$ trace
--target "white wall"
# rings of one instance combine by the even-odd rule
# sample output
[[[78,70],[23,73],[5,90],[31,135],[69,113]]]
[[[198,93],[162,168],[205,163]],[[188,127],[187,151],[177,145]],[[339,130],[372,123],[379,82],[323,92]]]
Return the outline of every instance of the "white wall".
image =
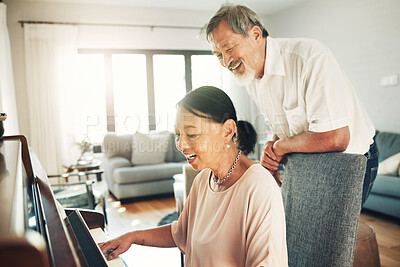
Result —
[[[23,29],[17,21],[21,20],[72,22],[119,24],[164,25],[178,25],[202,27],[208,20],[214,12],[154,9],[127,6],[72,4],[26,2],[17,0],[9,0],[5,2],[7,6],[7,24],[10,36],[16,92],[20,128],[20,132],[29,138],[29,127],[25,73],[24,39]],[[200,31],[195,29],[180,29],[117,27],[102,26],[78,26],[78,48],[147,49],[190,49],[211,50],[204,38],[196,38]]]
[[[371,117],[377,129],[396,132],[400,132],[400,113],[396,105],[400,99],[400,87],[383,87],[379,85],[381,76],[398,74],[400,70],[400,0],[311,0],[288,10],[263,18],[272,37],[309,37],[318,39],[330,47],[347,75],[353,83],[357,94]],[[18,0],[5,0],[7,7],[7,22],[10,36],[20,129],[21,133],[29,136],[29,126],[26,93],[23,30],[17,20],[29,20],[126,24],[203,26],[215,12],[155,9],[126,6],[70,4],[26,2]],[[119,27],[79,26],[79,48],[186,49],[210,49],[204,39],[197,39],[198,30],[158,29]],[[228,91],[238,109],[239,117],[254,122],[254,114],[259,115],[258,109],[243,103],[252,102],[243,91],[236,96]],[[224,87],[229,87],[231,91],[244,89],[233,85],[236,85],[224,76]]]
[[[358,96],[374,123],[377,129],[395,132],[400,132],[400,86],[380,87],[380,77],[395,74],[399,75],[400,67],[400,0],[310,0],[298,6],[263,19],[272,37],[308,37],[317,39],[328,45],[337,58],[343,69],[352,82]]]

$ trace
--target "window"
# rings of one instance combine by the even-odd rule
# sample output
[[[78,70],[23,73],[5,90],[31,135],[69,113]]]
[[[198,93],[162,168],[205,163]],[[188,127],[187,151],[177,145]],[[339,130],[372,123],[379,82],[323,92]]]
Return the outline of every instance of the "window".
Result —
[[[216,58],[209,51],[139,50],[98,50],[84,49],[79,51],[79,78],[80,87],[79,93],[81,102],[78,108],[79,117],[76,127],[82,130],[76,131],[75,138],[82,140],[85,136],[95,143],[100,143],[107,132],[114,132],[118,134],[126,134],[138,131],[145,133],[151,130],[160,131],[164,130],[173,131],[176,112],[176,103],[189,91],[202,85],[212,85],[221,88],[221,68]]]
[[[123,134],[132,133],[136,131],[144,132],[148,132],[148,115],[146,65],[146,57],[142,54],[119,54],[115,55],[112,55],[112,75],[114,98],[115,133]]]
[[[208,85],[220,88],[222,87],[221,77],[222,79],[221,70],[221,66],[217,59],[214,55],[191,55],[192,69],[192,80],[193,88],[197,88],[201,86]]]
[[[74,123],[75,131],[74,142],[81,142],[84,138],[89,137],[92,142],[100,143],[107,132],[106,109],[105,77],[104,74],[104,56],[101,54],[83,54],[78,57],[78,89],[77,96],[73,96],[75,105],[74,107],[75,117],[73,121]]]
[[[154,89],[156,124],[156,130],[168,130],[172,132],[174,129],[174,125],[176,113],[176,103],[185,96],[186,92],[185,77],[185,60],[183,55],[153,55],[154,73]],[[174,71],[165,71],[171,69]]]

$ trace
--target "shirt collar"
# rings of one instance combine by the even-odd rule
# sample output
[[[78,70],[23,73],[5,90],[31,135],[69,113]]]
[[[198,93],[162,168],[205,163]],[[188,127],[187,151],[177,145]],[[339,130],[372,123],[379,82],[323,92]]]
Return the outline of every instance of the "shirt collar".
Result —
[[[283,60],[280,49],[278,41],[268,36],[267,38],[266,53],[266,57],[264,69],[264,74],[263,78],[265,77],[267,78],[272,75],[276,75],[285,76],[285,70]]]

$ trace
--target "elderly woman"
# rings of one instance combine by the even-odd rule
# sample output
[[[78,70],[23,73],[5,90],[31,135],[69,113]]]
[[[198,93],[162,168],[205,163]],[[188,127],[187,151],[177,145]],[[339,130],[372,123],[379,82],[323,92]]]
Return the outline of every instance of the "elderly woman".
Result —
[[[195,179],[181,215],[178,220],[169,225],[141,231],[134,231],[100,245],[103,252],[114,250],[108,257],[113,258],[124,252],[133,244],[163,247],[178,247],[185,255],[185,266],[271,266],[276,267],[288,265],[287,258],[284,211],[281,195],[278,186],[273,177],[265,168],[244,156],[253,150],[256,140],[255,130],[249,122],[237,121],[236,112],[231,99],[220,89],[207,86],[191,91],[179,102],[175,127],[176,145],[194,169],[202,170]]]

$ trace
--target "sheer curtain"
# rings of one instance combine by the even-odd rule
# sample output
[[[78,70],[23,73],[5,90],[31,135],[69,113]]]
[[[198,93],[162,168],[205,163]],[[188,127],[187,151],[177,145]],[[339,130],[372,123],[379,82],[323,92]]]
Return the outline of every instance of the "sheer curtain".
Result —
[[[16,134],[19,132],[18,128],[17,109],[15,96],[15,92],[13,76],[11,56],[9,35],[6,24],[6,5],[0,2],[0,112],[4,112],[7,113],[7,119],[4,123],[5,131],[5,135]]]
[[[75,83],[76,79],[77,31],[76,27],[65,25],[47,25],[25,24],[24,27],[25,47],[26,73],[28,104],[30,128],[30,143],[48,174],[54,174],[63,172],[62,165],[70,160],[68,150],[71,146],[73,141],[70,137],[70,133],[74,131],[71,127],[71,119],[75,115],[70,112],[66,112],[66,110],[72,110],[73,97],[76,89]]]

